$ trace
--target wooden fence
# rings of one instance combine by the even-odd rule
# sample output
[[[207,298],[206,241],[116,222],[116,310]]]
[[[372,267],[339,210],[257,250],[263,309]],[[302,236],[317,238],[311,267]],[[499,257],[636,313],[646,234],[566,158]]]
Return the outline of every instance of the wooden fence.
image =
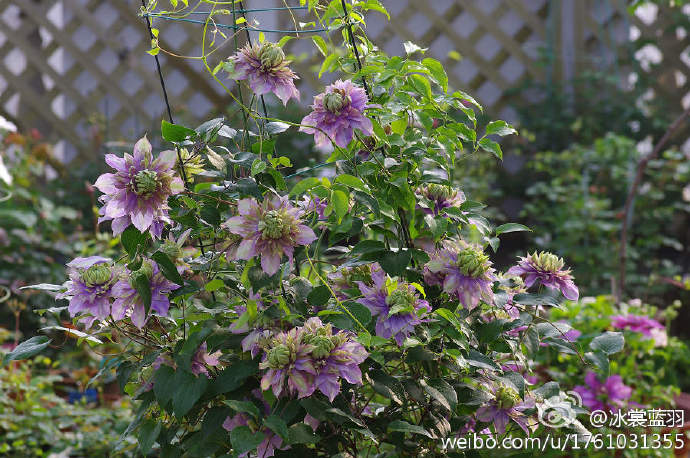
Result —
[[[624,81],[634,77],[635,68],[617,66],[618,58],[637,53],[643,68],[655,78],[654,95],[672,100],[679,111],[682,104],[690,104],[690,62],[687,32],[670,26],[673,20],[666,10],[643,10],[639,16],[629,17],[622,0],[382,0],[393,16],[388,23],[382,15],[374,14],[368,19],[368,34],[388,53],[403,53],[402,42],[409,41],[429,48],[428,54],[441,60],[448,70],[451,86],[473,93],[493,115],[514,119],[506,92],[528,77],[537,80],[567,80],[586,69],[614,69]],[[77,151],[90,152],[94,135],[99,141],[134,138],[146,130],[155,129],[164,112],[159,82],[152,57],[145,52],[150,42],[143,18],[138,16],[140,5],[136,0],[3,0],[0,5],[0,112],[25,128],[37,127],[55,141],[60,140],[66,160]],[[160,55],[174,112],[199,121],[215,113],[223,112],[231,102],[221,87],[206,74],[197,60],[170,58]],[[181,55],[199,55],[200,25],[157,20],[164,46]],[[324,83],[314,75],[315,56],[310,40],[292,40],[288,49],[298,57],[294,68],[301,76],[302,103],[307,104]],[[289,27],[291,20],[284,12],[261,13],[257,18],[264,27]],[[280,6],[283,0],[246,0],[245,8]],[[653,41],[640,54],[630,41],[638,35]]]

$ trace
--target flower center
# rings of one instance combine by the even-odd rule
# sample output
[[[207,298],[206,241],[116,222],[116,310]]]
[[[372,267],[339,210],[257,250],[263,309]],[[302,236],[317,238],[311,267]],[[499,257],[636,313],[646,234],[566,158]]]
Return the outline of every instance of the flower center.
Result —
[[[111,278],[111,271],[109,266],[105,263],[101,263],[92,266],[82,272],[80,276],[82,280],[87,286],[92,287],[102,285],[108,282]]]
[[[513,407],[520,402],[519,394],[513,388],[502,386],[496,391],[496,399],[499,409],[509,409]]]
[[[311,338],[310,344],[314,346],[314,348],[312,351],[312,355],[317,359],[322,359],[328,356],[335,347],[334,342],[327,336],[318,335]]]
[[[290,230],[290,226],[287,215],[283,212],[279,210],[270,210],[264,214],[263,218],[259,223],[259,230],[264,238],[277,239],[289,234]]]
[[[545,252],[535,253],[530,256],[531,260],[537,268],[543,271],[552,272],[556,272],[562,269],[564,265],[563,259],[551,253]]]
[[[457,258],[457,265],[463,275],[475,278],[479,277],[485,273],[486,273],[489,267],[489,258],[484,254],[472,248],[468,248],[458,253]]]
[[[453,197],[453,190],[445,186],[433,183],[428,185],[427,190],[427,194],[432,198],[442,200],[447,200]]]
[[[386,302],[390,307],[389,316],[396,314],[414,313],[414,308],[417,298],[404,286],[390,293],[386,298]]]
[[[275,369],[279,369],[287,365],[290,361],[290,351],[288,347],[284,344],[280,344],[270,349],[267,355],[267,361],[270,368]]]
[[[324,95],[323,104],[324,108],[330,112],[334,114],[339,114],[343,108],[350,104],[351,100],[342,90],[337,90],[337,89],[333,92],[329,92]]]
[[[156,190],[158,183],[158,175],[156,171],[150,170],[141,170],[135,175],[134,180],[134,191],[137,195],[146,196],[150,195]]]
[[[266,43],[259,52],[259,58],[261,62],[262,70],[267,71],[280,65],[284,61],[285,57],[284,53],[280,47],[272,43]]]

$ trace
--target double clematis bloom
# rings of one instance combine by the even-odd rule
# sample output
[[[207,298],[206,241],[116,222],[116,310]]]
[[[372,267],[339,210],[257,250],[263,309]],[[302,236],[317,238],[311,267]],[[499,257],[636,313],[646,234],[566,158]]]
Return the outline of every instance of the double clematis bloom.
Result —
[[[528,422],[529,418],[524,413],[524,411],[534,407],[535,403],[534,399],[529,398],[521,400],[518,392],[513,387],[502,384],[496,384],[491,387],[491,391],[493,398],[488,404],[479,408],[475,415],[477,420],[487,423],[492,422],[498,434],[504,434],[509,421],[513,421],[522,428],[526,434],[530,434],[530,426]]]
[[[270,387],[276,396],[280,396],[286,384],[288,394],[297,394],[299,398],[309,396],[319,390],[332,401],[340,391],[340,377],[353,384],[362,384],[362,375],[359,366],[368,356],[363,346],[354,340],[354,336],[343,331],[334,333],[331,325],[324,325],[319,318],[312,317],[303,326],[275,335],[267,346],[259,367],[267,370],[261,379],[261,387],[264,391]]]
[[[415,287],[407,283],[394,281],[387,278],[383,270],[371,270],[372,287],[361,281],[355,282],[364,296],[357,301],[368,308],[374,316],[378,316],[375,328],[377,336],[385,338],[394,338],[399,346],[403,344],[405,338],[414,331],[415,326],[421,324],[425,315],[431,312],[431,308],[426,300],[421,299]]]
[[[632,394],[632,388],[624,384],[620,375],[613,375],[608,377],[603,383],[598,380],[595,372],[588,372],[585,377],[585,385],[580,385],[573,387],[574,391],[578,393],[582,399],[583,405],[592,411],[599,410],[613,412],[617,411],[623,407]]]
[[[564,263],[563,259],[553,254],[546,252],[534,253],[521,258],[517,265],[510,268],[506,273],[523,277],[527,289],[537,282],[548,288],[559,290],[568,300],[577,300],[579,296],[579,292],[577,286],[575,285],[569,269],[564,269]]]
[[[161,316],[167,316],[170,304],[167,294],[180,286],[166,279],[155,262],[151,261],[145,261],[139,270],[129,273],[128,278],[119,280],[112,288],[112,294],[115,299],[112,305],[112,315],[117,321],[129,316],[136,327],[141,328],[145,325],[147,318],[144,300],[139,294],[133,284],[141,275],[148,280],[151,293],[151,301],[150,312],[154,312]]]
[[[300,79],[288,66],[289,62],[285,58],[284,52],[277,44],[266,42],[261,45],[255,44],[246,46],[230,58],[231,65],[230,76],[236,80],[247,80],[254,94],[261,95],[272,92],[286,105],[291,97],[299,100],[300,94],[296,88],[293,79]]]
[[[450,295],[458,298],[465,308],[473,310],[481,300],[489,304],[493,303],[494,297],[492,286],[496,278],[490,260],[480,247],[474,246],[461,241],[456,245],[448,244],[431,256],[430,261],[424,266],[424,277],[428,284],[442,286],[443,290]]]
[[[266,198],[260,205],[254,198],[241,199],[238,203],[238,216],[234,216],[224,223],[224,227],[230,232],[241,236],[242,240],[237,247],[234,253],[237,259],[249,260],[260,254],[262,270],[271,276],[279,270],[281,258],[284,253],[292,264],[294,246],[308,245],[317,238],[312,229],[300,222],[305,210],[291,206],[287,196]]]
[[[337,80],[334,84],[327,86],[325,92],[316,96],[312,105],[312,112],[302,119],[300,131],[314,135],[316,146],[323,147],[329,145],[332,140],[338,147],[346,148],[352,139],[354,129],[360,130],[364,135],[369,136],[373,134],[373,124],[363,113],[365,109],[370,107],[365,90],[348,81]]]
[[[417,193],[429,201],[430,206],[426,207],[420,207],[424,213],[436,216],[440,215],[445,208],[454,207],[459,207],[466,199],[464,194],[462,191],[446,186],[432,183],[418,189]]]
[[[174,171],[177,154],[173,151],[164,151],[154,160],[151,143],[144,137],[135,143],[133,155],[126,154],[121,158],[113,154],[107,154],[104,161],[117,171],[101,175],[93,185],[105,194],[100,198],[103,204],[100,210],[99,222],[112,220],[112,228],[114,235],[120,235],[128,226],[133,225],[141,232],[149,230],[155,238],[160,238],[165,223],[169,223],[167,198],[184,190],[184,184]]]
[[[118,280],[119,270],[113,266],[110,259],[98,256],[90,257],[78,257],[67,264],[70,279],[67,283],[67,290],[63,293],[58,294],[57,298],[69,298],[68,310],[72,318],[78,314],[86,315],[82,320],[89,328],[95,320],[105,320],[111,315],[111,300],[113,287]]]

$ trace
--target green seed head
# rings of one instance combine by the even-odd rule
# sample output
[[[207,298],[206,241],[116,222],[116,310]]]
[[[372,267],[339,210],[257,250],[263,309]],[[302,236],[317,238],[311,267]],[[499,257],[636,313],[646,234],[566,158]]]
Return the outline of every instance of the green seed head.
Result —
[[[465,249],[458,253],[457,264],[463,275],[469,276],[474,278],[479,277],[486,273],[489,268],[489,257],[482,252],[470,247]]]
[[[335,90],[337,91],[326,93],[323,99],[323,104],[324,108],[330,112],[335,114],[339,114],[342,109],[350,103],[350,100],[348,96],[344,94],[344,92]]]
[[[157,172],[150,170],[141,170],[135,175],[134,180],[135,182],[134,191],[137,195],[146,196],[150,195],[156,190],[158,183],[157,179],[158,177]]]
[[[267,70],[274,68],[280,65],[284,61],[285,57],[284,53],[280,47],[272,43],[265,43],[259,52],[259,57],[261,61],[262,69]]]
[[[270,368],[275,369],[279,369],[287,365],[290,361],[290,351],[288,347],[284,344],[280,344],[270,349],[267,356],[267,361]]]
[[[498,389],[496,393],[496,399],[499,409],[509,409],[513,407],[520,402],[520,398],[518,392],[513,388],[502,385]]]
[[[259,224],[259,231],[261,231],[264,238],[277,239],[289,234],[290,228],[287,219],[287,215],[283,212],[279,210],[271,210],[266,212]]]
[[[101,285],[106,283],[110,280],[112,275],[111,270],[109,265],[105,263],[101,263],[93,265],[81,273],[81,279],[86,285],[91,287]]]

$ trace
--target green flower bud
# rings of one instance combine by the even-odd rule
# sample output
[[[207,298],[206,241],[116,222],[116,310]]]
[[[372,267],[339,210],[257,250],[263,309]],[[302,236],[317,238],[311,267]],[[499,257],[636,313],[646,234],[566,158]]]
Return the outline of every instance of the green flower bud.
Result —
[[[350,103],[349,97],[342,92],[338,91],[335,91],[324,94],[323,103],[324,108],[330,112],[335,114],[339,114],[342,109]]]
[[[277,346],[270,349],[267,356],[267,361],[270,368],[275,369],[279,369],[285,366],[290,362],[290,350],[285,344],[281,344]]]
[[[146,196],[152,194],[156,189],[158,185],[158,180],[157,182],[158,175],[156,171],[150,170],[141,170],[135,175],[134,180],[134,192],[138,195]]]
[[[312,350],[312,354],[315,358],[320,359],[324,358],[328,356],[335,346],[333,342],[329,337],[325,336],[318,335],[311,339],[310,344],[314,346],[314,349]]]
[[[99,263],[92,266],[82,272],[80,276],[82,280],[86,285],[91,287],[101,285],[106,283],[110,280],[112,275],[110,266],[105,263]]]
[[[464,275],[476,278],[486,273],[489,267],[489,259],[487,255],[472,248],[467,248],[458,253],[457,265],[462,273]]]
[[[284,53],[280,47],[272,43],[265,43],[260,50],[258,55],[263,69],[266,70],[277,67],[284,61],[285,57]]]
[[[159,250],[167,255],[171,260],[175,261],[182,256],[182,251],[180,247],[174,242],[167,240],[160,246]]]
[[[516,405],[520,402],[520,398],[518,392],[513,388],[502,385],[498,389],[495,395],[497,404],[500,409],[510,409]]]
[[[264,238],[277,239],[289,234],[290,228],[289,224],[286,224],[286,215],[279,210],[270,210],[264,215],[262,220],[259,223],[259,231],[261,231]]]

